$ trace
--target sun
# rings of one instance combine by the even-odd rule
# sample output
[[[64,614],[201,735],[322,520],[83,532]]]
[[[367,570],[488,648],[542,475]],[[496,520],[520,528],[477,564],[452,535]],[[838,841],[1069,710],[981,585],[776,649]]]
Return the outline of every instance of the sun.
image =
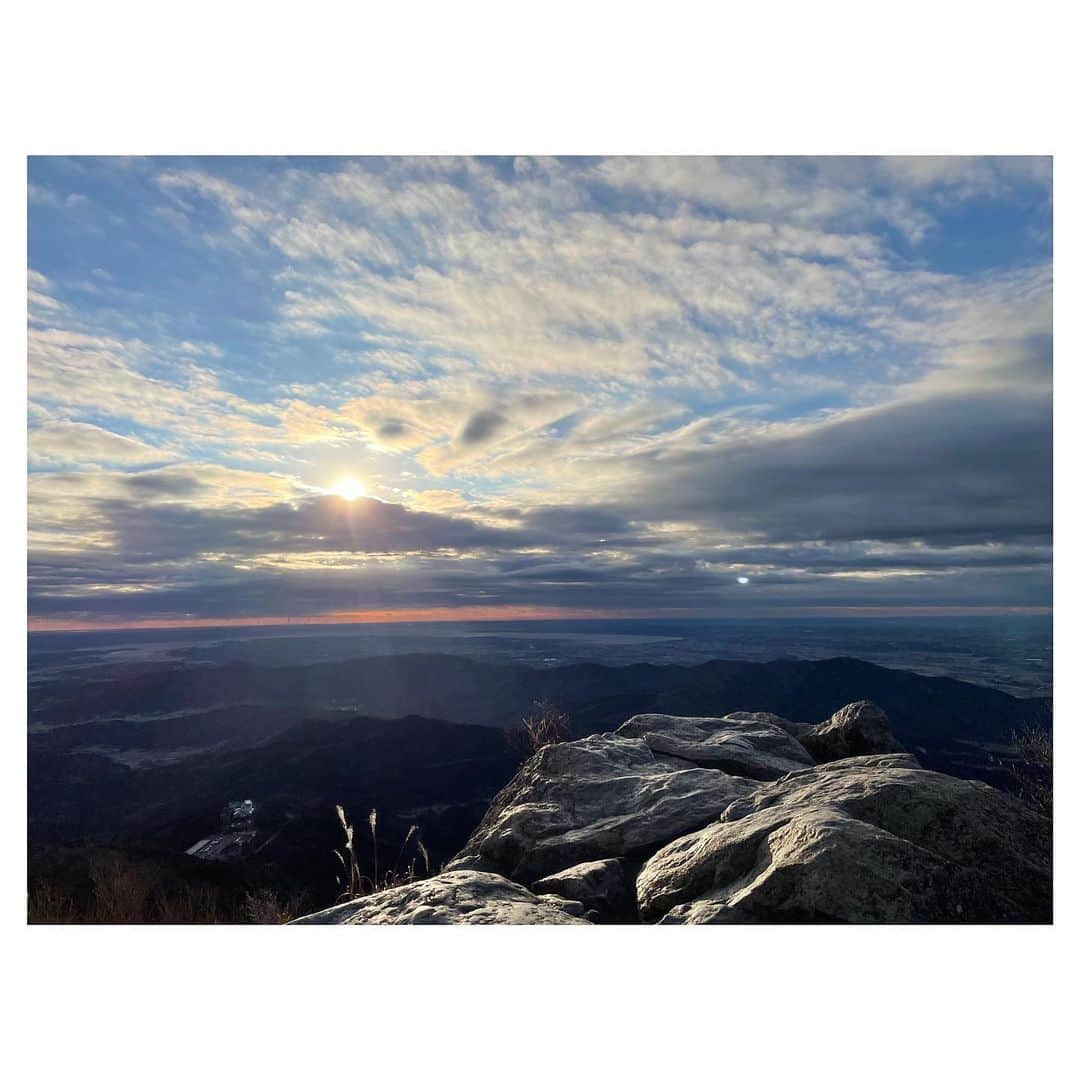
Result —
[[[332,493],[347,501],[351,502],[366,494],[366,489],[355,477],[345,476],[336,482],[330,489]]]

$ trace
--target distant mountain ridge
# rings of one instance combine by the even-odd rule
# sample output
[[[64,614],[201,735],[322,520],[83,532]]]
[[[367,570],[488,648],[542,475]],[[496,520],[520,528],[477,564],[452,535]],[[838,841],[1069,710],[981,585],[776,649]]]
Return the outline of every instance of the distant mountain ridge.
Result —
[[[817,722],[855,697],[877,700],[889,715],[898,738],[937,767],[963,770],[972,744],[1006,743],[1015,731],[1051,723],[1049,698],[1017,698],[1003,692],[945,677],[924,676],[855,659],[747,661],[715,660],[692,666],[639,664],[620,666],[586,663],[541,669],[439,654],[406,654],[272,669],[237,661],[217,667],[164,666],[113,670],[107,680],[51,684],[47,693],[31,687],[31,716],[36,728],[111,717],[204,710],[208,716],[149,722],[159,733],[123,722],[31,736],[31,748],[162,745],[157,734],[185,745],[248,744],[278,735],[299,717],[332,714],[382,716],[422,715],[456,723],[501,727],[513,725],[539,699],[547,699],[571,715],[575,728],[583,732],[609,730],[640,711],[719,716],[738,709],[770,711],[796,722]]]

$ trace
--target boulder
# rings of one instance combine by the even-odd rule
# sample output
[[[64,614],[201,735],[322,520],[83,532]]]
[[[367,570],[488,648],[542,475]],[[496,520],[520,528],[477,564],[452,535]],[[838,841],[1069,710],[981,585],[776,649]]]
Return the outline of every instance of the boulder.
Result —
[[[531,924],[588,925],[583,904],[556,896],[539,896],[499,875],[460,870],[442,873],[434,877],[393,888],[341,904],[297,920],[292,925],[349,924]]]
[[[816,762],[822,763],[855,756],[903,752],[904,748],[893,735],[885,712],[872,702],[864,700],[846,705],[821,724],[811,726],[798,733],[799,740]]]
[[[719,821],[667,845],[646,862],[635,884],[643,920],[674,922],[1047,922],[1051,917],[1050,823],[1022,803],[984,784],[923,770],[909,755],[879,755],[847,759],[792,774],[730,804]]]
[[[582,903],[586,908],[595,911],[603,918],[634,913],[634,897],[631,877],[626,871],[625,861],[620,859],[605,859],[582,863],[538,880],[533,884],[533,891],[538,894],[554,894]]]
[[[731,774],[760,779],[773,779],[795,770],[812,766],[815,761],[795,737],[783,729],[781,719],[769,713],[736,712],[722,717],[686,717],[661,714],[643,714],[632,717],[617,730],[618,735],[641,738],[654,753],[680,759],[701,766],[720,769]]]
[[[643,739],[608,733],[546,747],[534,754],[496,798],[457,859],[479,857],[509,878],[525,884],[584,862],[627,856],[645,857],[669,841],[716,819],[733,800],[757,790],[758,781],[656,757]]]
[[[942,861],[917,846],[835,809],[817,808],[792,816],[772,811],[699,832],[671,844],[649,862],[637,885],[643,918],[668,923],[806,922],[925,922],[941,917],[941,901],[946,881]]]

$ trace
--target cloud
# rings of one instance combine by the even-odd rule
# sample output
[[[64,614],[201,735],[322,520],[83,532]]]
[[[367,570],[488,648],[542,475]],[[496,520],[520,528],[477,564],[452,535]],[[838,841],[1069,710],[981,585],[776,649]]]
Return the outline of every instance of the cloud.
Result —
[[[711,526],[723,535],[773,540],[952,540],[956,542],[991,542],[1023,536],[1049,537],[1051,526],[1051,445],[1046,401],[976,394],[899,402],[861,410],[788,433],[724,440],[703,449],[647,452],[623,487],[623,498],[658,519],[687,520]]]
[[[771,610],[787,604],[1042,603],[1048,598],[1052,333],[1048,158],[620,159],[380,159],[326,163],[251,161],[85,162],[71,177],[45,160],[31,165],[31,251],[45,253],[29,272],[30,584],[33,610],[268,612],[271,605],[508,603],[607,607],[613,610],[724,610],[733,603]],[[115,244],[79,231],[87,191],[99,216],[122,206]],[[344,474],[382,498],[347,504],[321,493]]]
[[[380,441],[391,443],[406,437],[408,433],[408,425],[402,420],[395,418],[390,418],[380,422],[374,431]]]
[[[1022,187],[1048,187],[1049,158],[890,157],[886,158],[757,158],[609,158],[595,168],[602,181],[619,190],[667,196],[725,212],[745,220],[863,229],[882,222],[902,232],[910,241],[919,242],[936,226],[934,210],[945,200],[962,201],[980,198],[1000,198]]]
[[[90,424],[67,421],[53,421],[31,428],[29,434],[29,458],[32,465],[84,464],[91,463],[141,465],[168,460],[175,455],[167,450],[151,446],[133,437],[118,434]]]
[[[507,427],[508,421],[506,417],[494,410],[481,410],[471,415],[462,430],[459,436],[460,441],[467,446],[479,445],[490,441]]]
[[[299,495],[287,501],[272,501],[273,487],[250,492],[235,477],[226,503],[207,477],[189,470],[173,469],[110,477],[108,485],[81,478],[67,483],[66,502],[77,504],[77,514],[54,514],[49,523],[55,528],[65,526],[76,534],[90,526],[104,536],[118,559],[154,562],[211,557],[320,552],[386,554],[409,552],[464,551],[517,544],[517,531],[481,525],[466,519],[362,497],[350,502],[333,495]],[[43,491],[39,480],[34,493],[39,504],[66,501],[55,489]]]
[[[804,606],[821,608],[941,606],[944,588],[952,605],[983,607],[1047,604],[1050,596],[1050,573],[1044,564],[999,567],[948,568],[934,572],[808,572],[797,569],[731,568],[660,556],[631,563],[586,559],[478,554],[466,559],[403,556],[391,560],[368,556],[356,562],[327,565],[320,559],[287,558],[248,559],[241,568],[221,561],[193,570],[183,564],[125,567],[108,560],[78,564],[44,555],[31,561],[30,614],[40,617],[181,617],[194,612],[206,617],[301,615],[377,608],[459,607],[466,604],[605,610],[656,616],[668,613],[727,615],[781,613]],[[740,586],[736,578],[750,574],[749,586]]]

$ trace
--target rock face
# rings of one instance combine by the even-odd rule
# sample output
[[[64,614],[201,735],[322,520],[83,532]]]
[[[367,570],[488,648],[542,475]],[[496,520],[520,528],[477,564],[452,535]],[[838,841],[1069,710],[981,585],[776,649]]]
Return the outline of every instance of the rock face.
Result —
[[[771,922],[1048,922],[1051,918],[1050,819],[985,784],[925,770],[893,738],[884,713],[869,701],[848,705],[819,725],[796,725],[767,713],[736,713],[721,717],[634,716],[615,732],[549,746],[534,754],[496,797],[462,852],[436,877],[332,908],[300,922],[586,923],[593,922],[706,923]]]
[[[644,714],[633,717],[618,729],[617,735],[641,738],[654,753],[678,758],[697,765],[720,769],[730,774],[760,779],[773,779],[795,770],[812,766],[814,760],[800,742],[781,727],[784,721],[770,713],[737,712],[723,717],[679,717],[660,714]]]
[[[716,823],[667,845],[645,864],[637,880],[637,896],[643,920],[671,922],[1036,922],[1050,919],[1049,822],[1021,803],[981,783],[923,770],[908,754],[859,757],[817,767],[779,780],[732,804]]]
[[[822,763],[855,756],[871,754],[887,754],[903,752],[904,748],[893,735],[884,711],[870,701],[859,701],[844,706],[823,723],[810,727],[799,733],[799,740],[817,762]]]
[[[527,924],[590,925],[583,917],[585,909],[582,903],[564,900],[554,896],[538,896],[498,875],[465,871],[452,871],[345,903],[297,920],[294,924]]]
[[[582,863],[538,880],[533,885],[533,891],[538,894],[555,894],[564,898],[581,902],[587,910],[596,912],[598,917],[610,919],[631,913],[634,907],[633,879],[628,876],[626,861],[618,859],[607,859]]]
[[[647,855],[666,842],[718,818],[732,801],[757,789],[757,781],[657,757],[643,739],[606,734],[546,747],[536,753],[495,799],[461,855],[476,856],[511,879],[527,883],[583,862],[630,855]]]

